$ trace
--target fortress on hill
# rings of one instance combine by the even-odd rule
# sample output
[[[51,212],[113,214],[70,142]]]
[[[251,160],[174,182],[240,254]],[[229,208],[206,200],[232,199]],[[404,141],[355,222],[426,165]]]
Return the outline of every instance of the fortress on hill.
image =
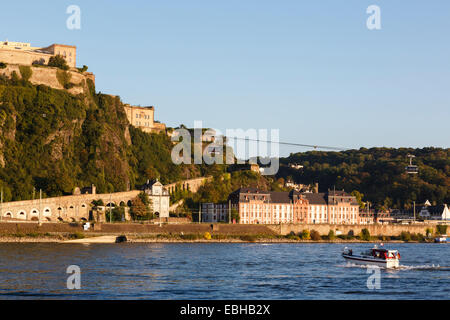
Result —
[[[32,84],[37,85],[41,84],[46,85],[55,89],[64,90],[64,85],[58,81],[58,69],[51,67],[43,68],[39,66],[47,66],[50,58],[53,56],[59,55],[63,57],[70,68],[67,72],[70,74],[70,81],[73,86],[69,89],[65,89],[72,94],[86,93],[86,82],[89,78],[95,85],[95,77],[93,73],[87,72],[80,72],[76,67],[77,48],[74,46],[59,44],[53,44],[47,47],[32,47],[30,43],[16,42],[7,41],[0,42],[0,63],[4,63],[8,67],[0,69],[0,73],[10,77],[14,72],[20,76],[20,66],[31,66],[32,74],[29,80]],[[147,133],[151,133],[166,132],[166,125],[154,120],[154,113],[155,111],[153,106],[148,107],[134,106],[125,103],[124,110],[131,125],[138,128]]]
[[[25,65],[31,65],[36,64],[43,65],[48,63],[51,56],[60,55],[64,57],[69,67],[76,68],[76,47],[67,45],[53,44],[45,48],[37,47],[33,47],[28,43],[5,41],[0,43],[0,61],[5,63]]]

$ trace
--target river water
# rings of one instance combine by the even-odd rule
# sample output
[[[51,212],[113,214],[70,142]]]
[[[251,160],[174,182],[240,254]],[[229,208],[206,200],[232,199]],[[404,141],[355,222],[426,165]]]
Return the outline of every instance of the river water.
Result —
[[[22,244],[2,243],[0,247],[0,299],[450,299],[450,244],[387,244],[385,248],[398,249],[402,257],[400,269],[391,271],[382,269],[380,273],[379,289],[367,286],[368,278],[373,274],[367,267],[351,265],[339,256],[345,244],[301,244],[221,243],[170,243],[78,244],[61,244],[39,243]],[[67,290],[67,278],[72,276],[66,272],[68,265],[79,265],[81,273],[81,288],[77,290]],[[356,253],[371,248],[373,244],[347,244]],[[378,283],[372,279],[371,284]]]

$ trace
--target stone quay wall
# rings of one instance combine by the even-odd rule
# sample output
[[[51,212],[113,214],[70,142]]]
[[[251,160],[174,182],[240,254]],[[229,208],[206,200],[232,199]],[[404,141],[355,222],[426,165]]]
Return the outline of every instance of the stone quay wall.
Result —
[[[413,233],[420,233],[426,235],[426,228],[434,228],[436,224],[419,223],[421,224],[402,225],[404,224],[379,224],[357,225],[345,225],[341,224],[337,225],[331,224],[290,224],[270,225],[269,227],[277,233],[277,234],[286,235],[292,232],[297,234],[305,230],[314,230],[318,232],[322,235],[327,235],[331,229],[336,233],[336,231],[340,231],[344,236],[351,232],[355,235],[359,234],[363,228],[369,229],[370,235],[379,236],[399,236],[403,231]]]

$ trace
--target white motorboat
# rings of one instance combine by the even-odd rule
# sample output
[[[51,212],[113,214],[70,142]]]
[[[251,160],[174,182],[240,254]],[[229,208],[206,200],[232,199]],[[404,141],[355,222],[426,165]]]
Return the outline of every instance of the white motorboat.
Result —
[[[374,248],[373,248],[365,252],[363,252],[359,255],[353,253],[352,249],[344,248],[342,255],[344,259],[353,263],[361,265],[375,265],[380,267],[389,268],[398,268],[400,260],[400,253],[396,250],[389,250],[382,248],[378,248],[375,244]]]
[[[435,238],[434,241],[436,243],[447,243],[447,235],[442,235],[440,236]]]

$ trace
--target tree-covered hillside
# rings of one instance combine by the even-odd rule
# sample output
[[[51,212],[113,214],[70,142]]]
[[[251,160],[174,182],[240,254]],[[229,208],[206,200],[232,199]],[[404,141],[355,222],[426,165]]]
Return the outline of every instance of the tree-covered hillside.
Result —
[[[349,192],[356,190],[364,195],[363,200],[368,201],[379,208],[409,208],[413,202],[422,203],[427,200],[437,204],[450,202],[450,149],[430,148],[417,149],[407,148],[374,148],[368,149],[362,148],[358,150],[351,150],[340,152],[320,152],[316,151],[292,154],[288,157],[280,160],[281,167],[277,177],[290,178],[299,183],[307,184],[318,182],[320,191],[325,191],[329,188],[344,189]],[[404,169],[409,163],[408,154],[416,155],[414,162],[419,168],[419,174],[407,174]],[[287,165],[294,163],[304,165],[303,169],[296,170]]]
[[[0,187],[4,188],[4,201],[31,199],[42,188],[45,197],[71,194],[74,188],[96,184],[98,193],[120,191],[134,188],[148,179],[159,178],[164,184],[191,177],[208,174],[208,168],[185,165],[175,166],[171,160],[172,141],[164,134],[148,134],[129,126],[119,97],[96,93],[92,82],[86,83],[89,94],[74,96],[63,90],[56,90],[43,85],[35,86],[15,74],[10,79],[0,75]]]

